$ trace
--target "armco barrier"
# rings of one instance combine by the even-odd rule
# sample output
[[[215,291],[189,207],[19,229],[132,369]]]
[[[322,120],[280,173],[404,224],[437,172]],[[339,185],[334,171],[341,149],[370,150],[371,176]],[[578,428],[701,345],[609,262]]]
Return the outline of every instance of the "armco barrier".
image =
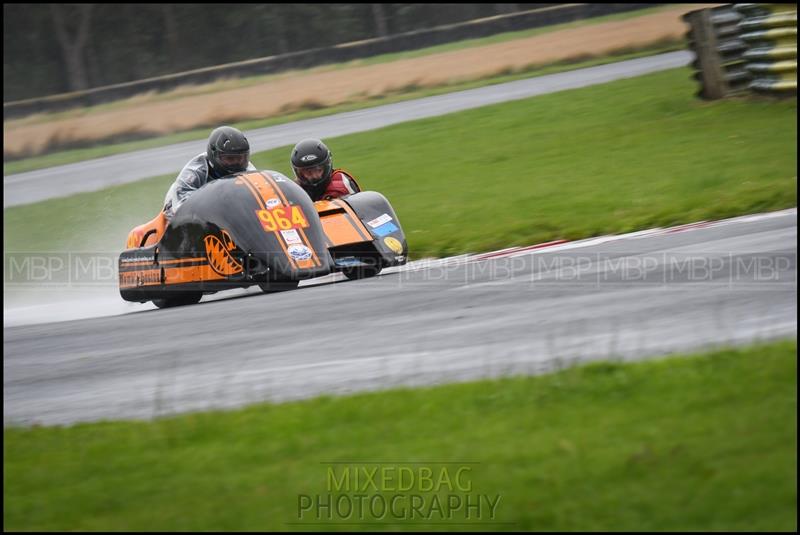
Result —
[[[54,112],[76,107],[95,105],[125,98],[147,91],[165,91],[182,85],[207,83],[222,78],[270,74],[291,69],[307,68],[328,63],[335,63],[369,57],[376,55],[417,49],[465,39],[478,38],[510,31],[517,31],[649,7],[661,4],[591,4],[585,3],[540,7],[524,11],[398,34],[383,38],[378,38],[238,62],[136,81],[46,97],[3,103],[4,120],[11,119],[39,112]]]
[[[749,85],[751,90],[774,95],[797,95],[797,4],[734,4],[734,9],[743,16],[739,24],[741,39],[746,43],[747,49],[744,55],[747,70],[751,73],[752,80]]]

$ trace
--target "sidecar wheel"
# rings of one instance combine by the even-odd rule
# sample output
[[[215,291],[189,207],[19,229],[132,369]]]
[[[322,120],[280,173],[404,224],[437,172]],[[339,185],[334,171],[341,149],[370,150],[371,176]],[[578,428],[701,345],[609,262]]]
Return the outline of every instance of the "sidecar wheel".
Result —
[[[159,308],[168,308],[178,306],[189,305],[198,303],[202,297],[202,292],[186,292],[173,296],[160,299],[154,299],[152,303]]]
[[[350,280],[355,280],[373,277],[379,274],[383,267],[379,265],[372,265],[370,266],[359,266],[342,270],[342,273]]]
[[[299,281],[281,281],[279,282],[274,281],[270,282],[264,283],[259,283],[259,286],[264,293],[275,293],[292,290],[297,288],[299,284]]]

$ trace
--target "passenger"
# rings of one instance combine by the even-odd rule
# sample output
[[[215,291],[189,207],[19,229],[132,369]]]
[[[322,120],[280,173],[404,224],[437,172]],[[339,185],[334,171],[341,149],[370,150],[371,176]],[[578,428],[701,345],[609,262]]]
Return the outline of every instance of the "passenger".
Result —
[[[332,154],[326,145],[319,139],[306,139],[297,143],[292,152],[290,161],[297,183],[306,191],[313,201],[332,199],[359,192],[360,188],[352,175],[343,169],[333,169],[332,160]]]

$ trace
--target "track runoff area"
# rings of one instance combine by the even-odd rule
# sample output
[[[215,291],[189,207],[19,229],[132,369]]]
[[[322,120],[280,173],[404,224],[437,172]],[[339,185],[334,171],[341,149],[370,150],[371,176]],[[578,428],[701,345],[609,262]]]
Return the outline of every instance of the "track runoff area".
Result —
[[[102,419],[147,419],[160,415],[367,390],[442,383],[511,374],[539,374],[581,361],[648,358],[657,355],[796,336],[796,207],[788,210],[568,242],[559,241],[484,253],[416,261],[366,280],[338,282],[336,275],[305,282],[298,290],[269,295],[222,292],[191,306],[151,311],[152,305],[132,305],[134,312],[59,323],[19,325],[5,328],[4,416],[7,422],[51,424]]]

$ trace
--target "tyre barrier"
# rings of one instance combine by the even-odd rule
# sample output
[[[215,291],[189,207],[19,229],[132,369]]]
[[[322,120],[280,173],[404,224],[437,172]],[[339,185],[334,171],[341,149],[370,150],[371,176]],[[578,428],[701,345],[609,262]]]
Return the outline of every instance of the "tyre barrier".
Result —
[[[736,4],[732,7],[743,16],[738,25],[741,39],[745,42],[747,49],[743,55],[752,78],[749,87],[752,91],[779,96],[796,96],[797,90],[797,15],[796,4]]]
[[[692,66],[695,71],[693,76],[700,84],[699,97],[710,100],[734,96],[744,93],[774,96],[797,96],[797,13],[796,4],[726,4],[720,6],[692,11],[683,15],[683,20],[690,26],[686,36],[688,48],[696,54]]]

